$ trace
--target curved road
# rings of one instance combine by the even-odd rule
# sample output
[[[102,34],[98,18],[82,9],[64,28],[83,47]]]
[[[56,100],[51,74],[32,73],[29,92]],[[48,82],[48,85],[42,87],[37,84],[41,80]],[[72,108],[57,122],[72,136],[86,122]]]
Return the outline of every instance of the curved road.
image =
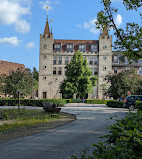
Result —
[[[104,105],[81,104],[77,105],[78,104],[68,104],[66,107],[62,108],[62,112],[66,112],[68,113],[75,114],[77,119],[77,120],[64,126],[32,135],[32,136],[23,137],[18,139],[14,139],[6,142],[0,143],[0,159],[65,159],[70,156],[76,153],[79,154],[86,144],[86,146],[91,146],[92,143],[96,143],[102,139],[98,139],[98,137],[106,134],[107,132],[107,128],[109,125],[114,123],[114,120],[111,120],[110,117],[116,115],[120,118],[124,117],[126,115],[127,109],[121,109],[109,108]]]

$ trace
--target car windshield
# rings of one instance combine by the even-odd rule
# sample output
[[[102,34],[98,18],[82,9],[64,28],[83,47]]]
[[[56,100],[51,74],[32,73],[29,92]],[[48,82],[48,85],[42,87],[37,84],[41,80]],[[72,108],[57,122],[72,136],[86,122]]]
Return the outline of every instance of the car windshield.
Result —
[[[126,97],[126,100],[134,100],[136,98],[133,96],[130,96]]]

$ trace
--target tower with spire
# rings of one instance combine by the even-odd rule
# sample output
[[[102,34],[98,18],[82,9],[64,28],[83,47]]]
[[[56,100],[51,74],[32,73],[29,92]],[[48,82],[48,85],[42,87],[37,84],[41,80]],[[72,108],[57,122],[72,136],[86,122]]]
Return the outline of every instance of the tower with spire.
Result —
[[[53,36],[52,32],[50,32],[48,17],[48,13],[45,27],[43,35],[41,33],[40,36],[40,46],[39,63],[39,81],[38,96],[40,99],[45,98],[52,98],[52,75],[53,69],[52,71],[53,59]],[[47,8],[48,10],[48,7]]]
[[[99,39],[99,54],[98,59],[99,57],[98,66],[98,80],[99,78],[98,83],[98,98],[102,99],[105,95],[104,92],[105,94],[104,90],[108,88],[108,84],[106,78],[106,76],[112,72],[112,36],[109,36],[108,29],[106,26],[103,28],[103,32],[100,34]],[[104,88],[105,87],[107,88]]]

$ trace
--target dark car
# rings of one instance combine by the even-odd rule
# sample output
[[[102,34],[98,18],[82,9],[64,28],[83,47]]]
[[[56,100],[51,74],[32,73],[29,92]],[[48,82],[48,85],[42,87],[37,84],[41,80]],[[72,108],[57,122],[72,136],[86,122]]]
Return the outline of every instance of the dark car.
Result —
[[[128,108],[129,108],[130,111],[134,110],[135,106],[135,102],[138,101],[142,101],[142,95],[130,95],[132,96],[127,96],[125,100],[124,99],[124,103],[123,107]]]

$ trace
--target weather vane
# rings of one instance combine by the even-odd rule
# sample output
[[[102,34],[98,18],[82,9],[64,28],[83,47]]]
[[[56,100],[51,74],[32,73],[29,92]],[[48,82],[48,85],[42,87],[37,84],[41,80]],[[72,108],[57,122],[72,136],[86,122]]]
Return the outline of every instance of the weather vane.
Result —
[[[47,12],[47,14],[48,16],[48,12],[49,8],[50,7],[46,6]]]

